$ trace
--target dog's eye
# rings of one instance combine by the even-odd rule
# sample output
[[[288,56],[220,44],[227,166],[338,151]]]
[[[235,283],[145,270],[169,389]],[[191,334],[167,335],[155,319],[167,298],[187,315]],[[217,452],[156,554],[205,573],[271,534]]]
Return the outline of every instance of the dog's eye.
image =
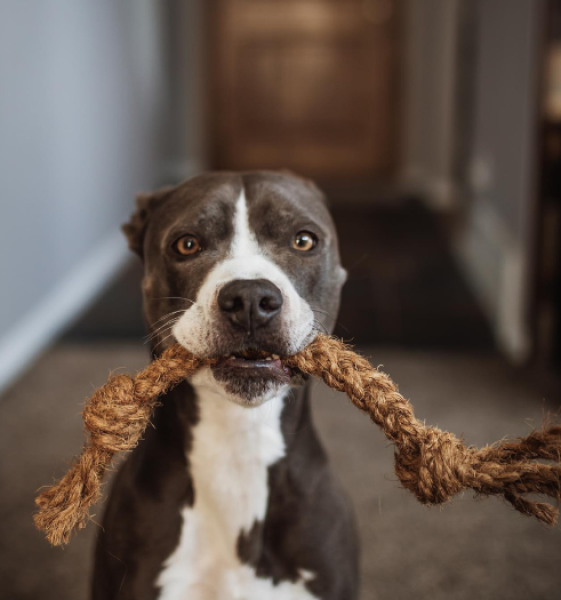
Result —
[[[184,235],[176,240],[173,245],[173,248],[179,255],[184,256],[192,255],[196,253],[201,250],[199,242],[195,236],[191,235]]]
[[[312,250],[316,245],[318,240],[315,234],[308,231],[299,231],[295,236],[292,243],[293,248],[297,250],[306,252]]]

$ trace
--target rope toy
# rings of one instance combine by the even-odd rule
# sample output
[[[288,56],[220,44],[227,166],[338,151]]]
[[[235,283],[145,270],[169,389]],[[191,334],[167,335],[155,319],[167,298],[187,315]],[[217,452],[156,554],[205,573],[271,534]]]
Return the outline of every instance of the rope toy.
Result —
[[[340,341],[324,335],[319,336],[299,354],[282,359],[285,365],[322,379],[330,388],[345,392],[356,407],[367,413],[396,447],[395,471],[403,486],[412,492],[420,502],[431,505],[444,503],[457,493],[470,488],[482,496],[502,496],[518,511],[549,525],[555,524],[560,510],[552,505],[527,499],[525,494],[536,493],[561,501],[561,424],[545,427],[515,441],[505,441],[481,448],[467,447],[453,434],[425,425],[415,418],[411,405],[398,391],[392,380]],[[36,500],[39,510],[34,516],[35,524],[53,546],[68,543],[73,530],[84,528],[89,520],[89,508],[100,500],[102,479],[116,453],[130,450],[138,444],[160,396],[202,367],[215,364],[218,359],[199,359],[177,344],[168,349],[134,378],[126,375],[114,376],[89,399],[82,414],[89,438],[80,456],[61,480],[40,493]],[[548,460],[557,463],[546,465],[535,460]]]

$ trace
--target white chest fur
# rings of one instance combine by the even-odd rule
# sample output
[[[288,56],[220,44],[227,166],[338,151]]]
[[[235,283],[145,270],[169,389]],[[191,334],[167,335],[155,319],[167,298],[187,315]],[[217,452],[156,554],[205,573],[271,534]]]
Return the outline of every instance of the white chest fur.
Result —
[[[195,493],[194,505],[183,510],[183,524],[178,546],[165,562],[157,582],[160,587],[160,600],[308,600],[315,598],[303,584],[311,575],[304,572],[300,582],[282,582],[276,585],[269,579],[257,578],[253,568],[241,562],[236,551],[240,532],[249,532],[254,522],[264,520],[268,498],[268,468],[285,454],[285,445],[281,430],[281,413],[284,406],[284,397],[274,398],[255,408],[245,408],[226,399],[220,389],[204,384],[196,387],[201,420],[193,430],[193,440],[189,458]]]

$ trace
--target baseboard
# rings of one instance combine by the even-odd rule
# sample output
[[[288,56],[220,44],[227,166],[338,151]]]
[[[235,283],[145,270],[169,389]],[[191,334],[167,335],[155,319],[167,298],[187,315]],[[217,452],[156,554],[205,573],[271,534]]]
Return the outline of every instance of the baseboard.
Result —
[[[521,244],[510,232],[491,205],[478,201],[473,206],[470,214],[455,241],[454,250],[457,259],[478,298],[492,325],[498,346],[511,361],[519,364],[526,361],[531,351],[531,337],[526,319],[527,257]]]
[[[4,335],[0,339],[0,393],[9,386],[50,343],[92,303],[125,265],[130,254],[121,233],[116,231],[104,240],[61,280],[54,290],[40,300],[36,306],[22,318]]]

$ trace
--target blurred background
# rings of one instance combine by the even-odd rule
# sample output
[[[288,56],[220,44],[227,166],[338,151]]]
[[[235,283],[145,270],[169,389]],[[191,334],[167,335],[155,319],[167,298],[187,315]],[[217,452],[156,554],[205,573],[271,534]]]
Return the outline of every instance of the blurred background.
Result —
[[[286,168],[315,179],[328,195],[339,232],[343,263],[349,271],[337,332],[390,372],[422,419],[465,436],[468,443],[486,444],[502,437],[524,435],[561,402],[561,0],[40,0],[0,0],[0,393],[0,477],[0,597],[9,599],[86,599],[94,525],[80,534],[66,551],[50,549],[29,521],[37,488],[61,473],[83,440],[79,412],[83,401],[116,367],[139,368],[148,361],[140,295],[141,263],[129,253],[119,227],[133,210],[134,195],[212,169]],[[442,510],[422,508],[394,481],[391,452],[381,434],[337,396],[317,384],[313,395],[316,420],[337,472],[355,502],[363,541],[362,599],[440,598],[553,599],[561,596],[561,535],[515,514],[496,500],[476,502],[468,494]]]

